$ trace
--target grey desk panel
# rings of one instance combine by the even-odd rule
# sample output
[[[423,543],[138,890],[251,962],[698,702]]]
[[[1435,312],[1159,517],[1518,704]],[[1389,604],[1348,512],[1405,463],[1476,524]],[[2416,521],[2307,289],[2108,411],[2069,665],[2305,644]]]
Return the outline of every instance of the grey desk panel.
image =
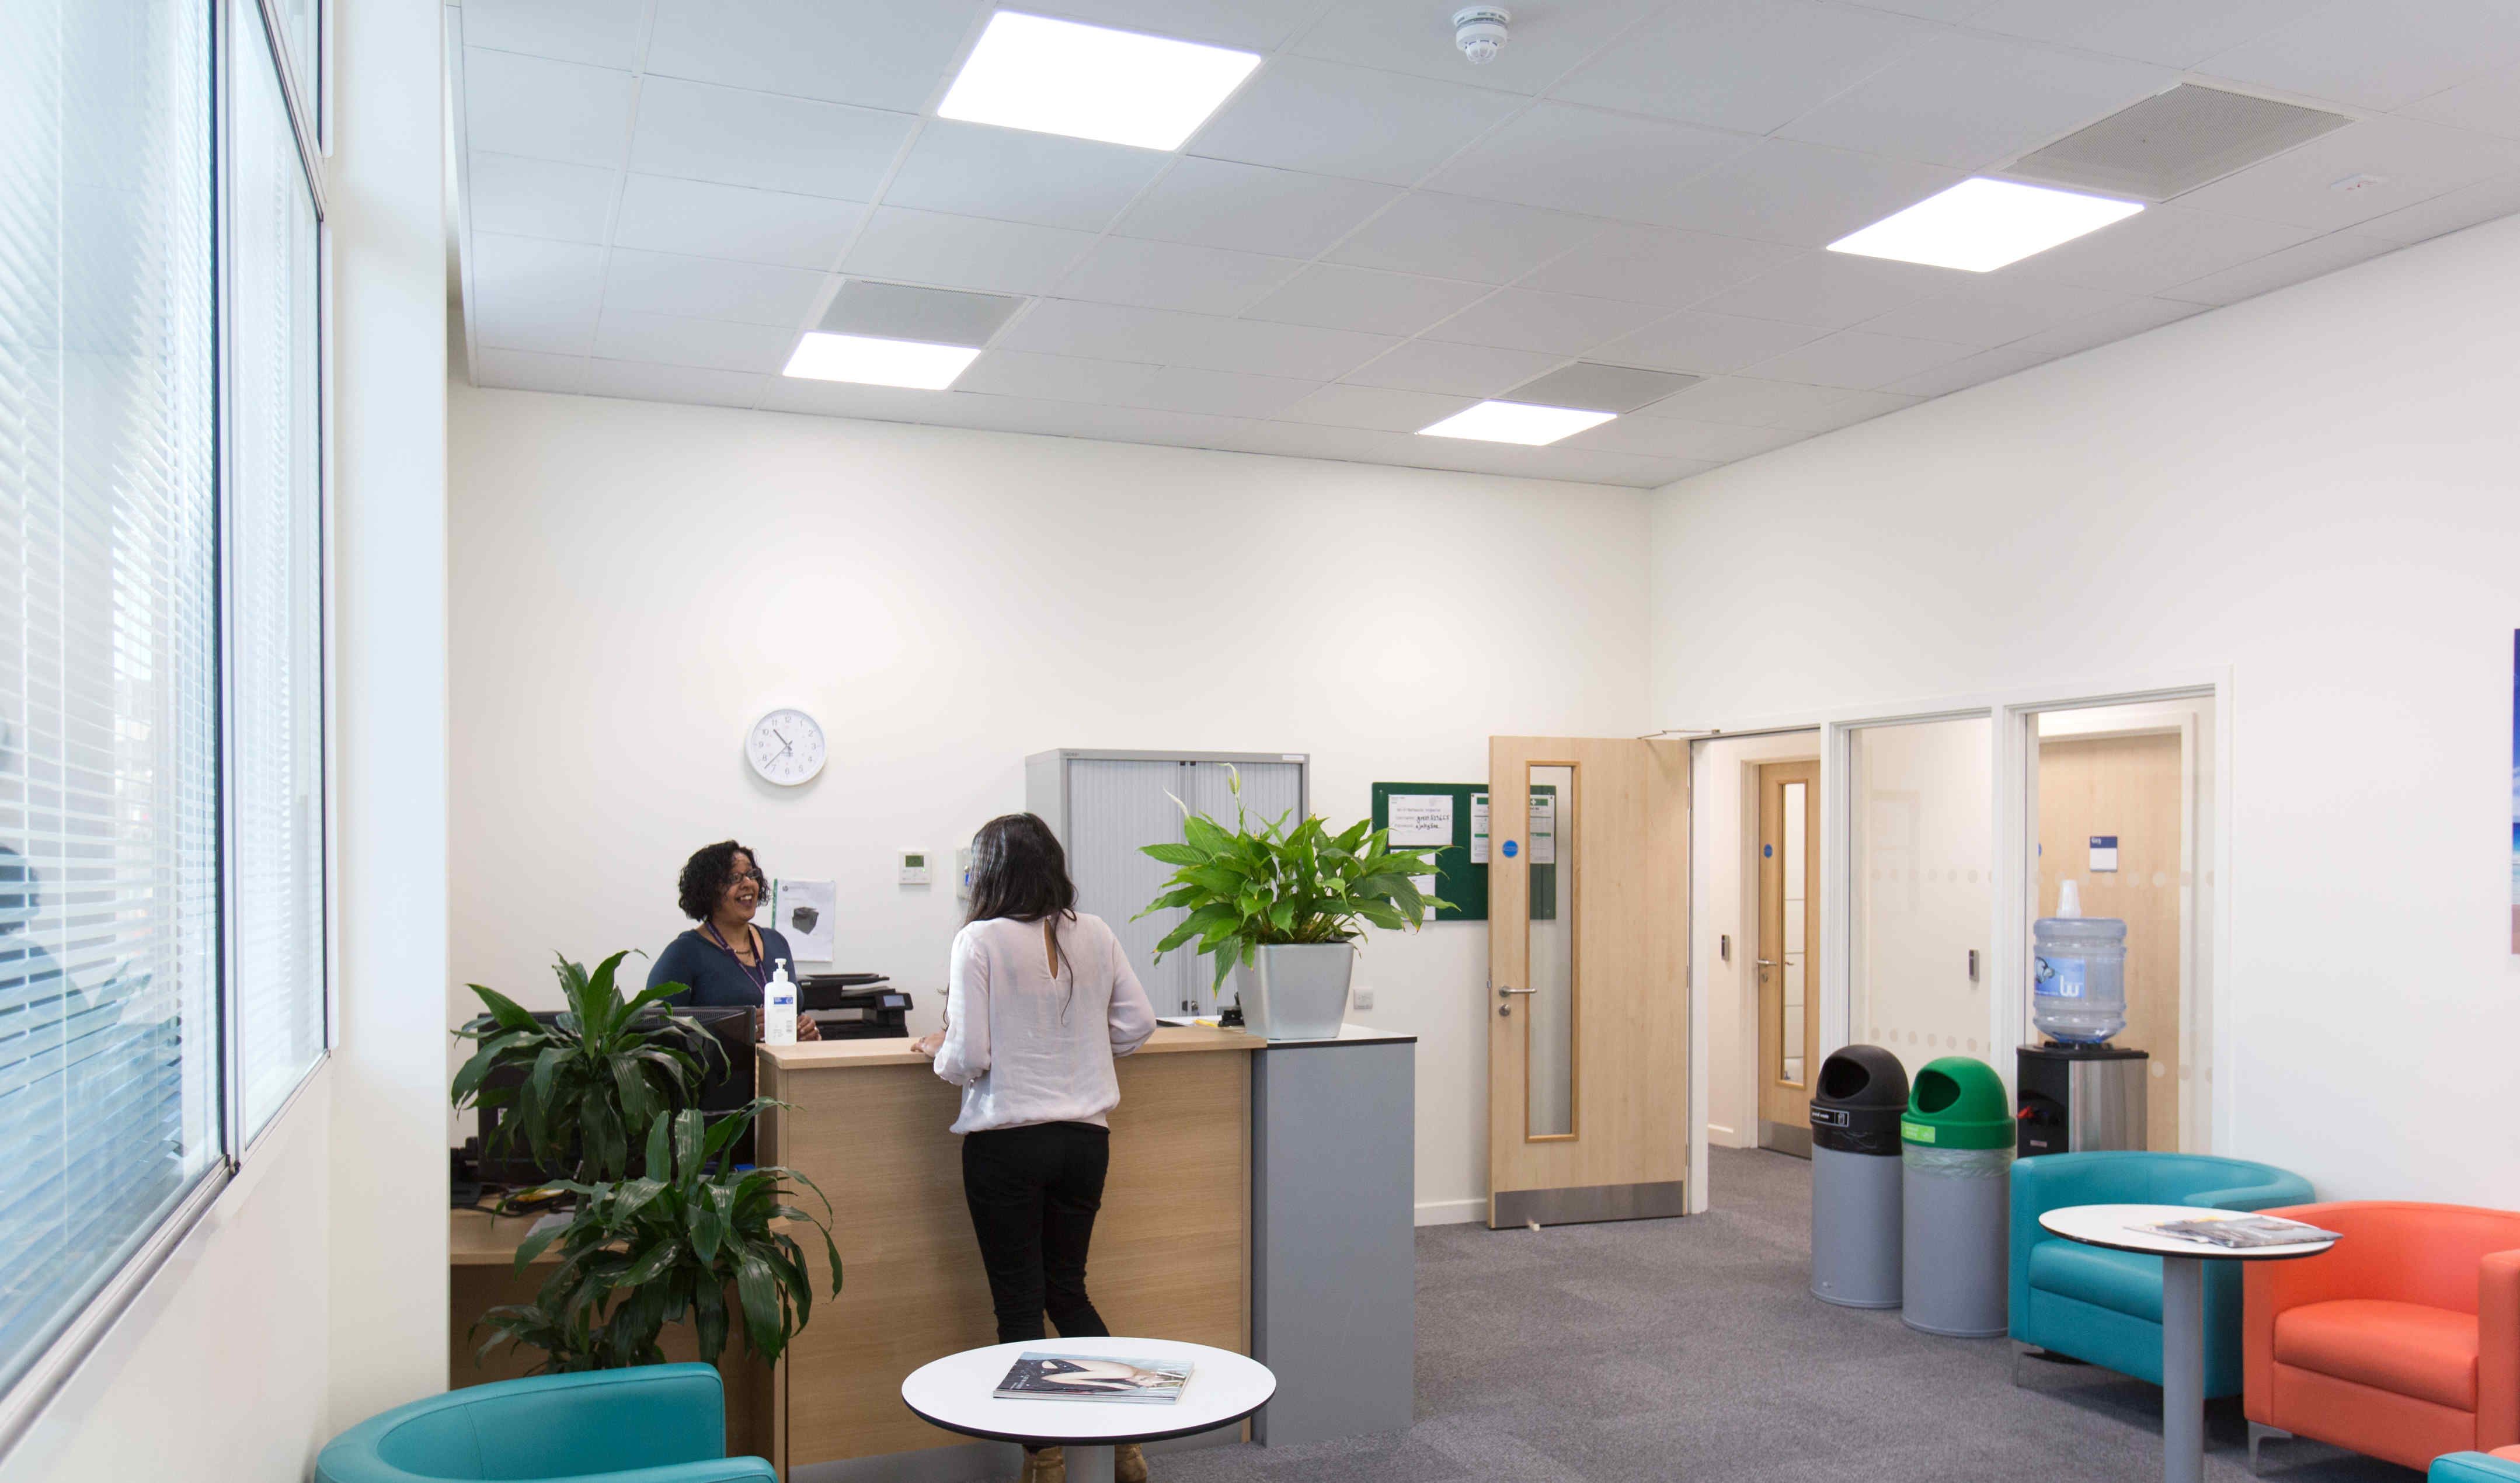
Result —
[[[1254,1421],[1256,1439],[1282,1446],[1408,1428],[1414,1416],[1414,1042],[1346,1039],[1276,1046],[1254,1060],[1253,1354],[1276,1372],[1280,1389]]]

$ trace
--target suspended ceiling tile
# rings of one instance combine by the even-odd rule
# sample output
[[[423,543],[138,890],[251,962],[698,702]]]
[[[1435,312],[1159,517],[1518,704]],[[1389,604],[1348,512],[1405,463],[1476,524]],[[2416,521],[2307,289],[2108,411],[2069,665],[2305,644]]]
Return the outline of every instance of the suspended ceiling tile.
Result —
[[[1278,322],[1358,330],[1397,336],[1415,335],[1495,291],[1485,285],[1318,262],[1303,269],[1245,311],[1247,317]]]
[[[1393,186],[1185,156],[1137,201],[1114,230],[1124,236],[1307,258],[1317,255],[1401,193]]]
[[[1329,260],[1351,265],[1497,284],[1508,283],[1597,235],[1604,224],[1592,219],[1516,204],[1420,191],[1405,196],[1328,253]]]
[[[1997,346],[2098,313],[2126,301],[2129,295],[2066,284],[2029,280],[1979,280],[1955,284],[1950,293],[1917,301],[1865,321],[1861,327],[1865,332],[1946,341],[1977,347]]]
[[[1580,360],[1509,388],[1507,399],[1544,405],[1627,414],[1661,400],[1700,379],[1689,375]]]
[[[1229,316],[1240,313],[1302,268],[1300,260],[1197,246],[1116,238],[1104,238],[1064,279],[1058,292],[1059,296]]]
[[[815,328],[822,332],[976,348],[984,346],[1028,301],[1018,297],[853,278],[842,281],[823,309]]]
[[[1954,185],[1964,176],[1958,171],[1772,137],[1690,184],[1670,215],[1671,224],[1720,234],[1817,248]]]
[[[2172,69],[2116,58],[2097,57],[1958,32],[1943,32],[1925,38],[1896,61],[1848,92],[1784,126],[1779,137],[1968,170],[1981,169],[2116,111],[2173,84],[2178,78]]]
[[[633,77],[628,71],[468,47],[464,67],[466,147],[471,150],[617,169],[622,165],[633,102]]]
[[[2166,297],[2213,305],[2231,303],[2311,279],[2400,248],[2403,243],[2340,231],[2163,291]]]
[[[1165,368],[1151,364],[994,348],[985,351],[955,384],[957,389],[968,392],[1061,401],[1095,402],[1123,405],[1147,405],[1154,383],[1168,373]]]
[[[1510,349],[1454,344],[1421,339],[1408,341],[1339,378],[1345,383],[1478,398],[1496,396],[1563,363],[1564,357]]]
[[[474,151],[468,162],[468,197],[473,229],[497,234],[594,244],[605,243],[608,221],[623,176],[617,169]]]
[[[1664,317],[1670,310],[1608,299],[1506,288],[1425,332],[1429,339],[1503,347],[1562,355],[1574,355]]]
[[[1809,435],[1794,429],[1636,415],[1622,417],[1566,439],[1567,444],[1637,455],[1686,458],[1726,464],[1797,441]]]
[[[475,386],[565,393],[582,391],[587,359],[582,355],[564,355],[483,346],[474,351],[471,363],[471,380]]]
[[[1584,293],[1670,307],[1688,306],[1808,255],[1803,248],[1665,227],[1613,223],[1581,245],[1517,280],[1518,288]]]
[[[1550,89],[1552,97],[1756,135],[1768,134],[1860,81],[1928,33],[1928,27],[1910,18],[1800,0],[1687,0],[1620,37],[1618,43]]]
[[[1654,405],[1653,416],[1789,428],[1810,432],[1829,430],[1911,403],[1918,398],[1730,376],[1707,380]]]
[[[647,58],[650,73],[912,113],[926,107],[978,17],[989,8],[982,0],[656,0],[654,31]]]
[[[779,372],[793,350],[797,336],[790,328],[638,312],[608,304],[602,312],[592,351],[598,358],[761,374]]]
[[[616,247],[611,254],[604,280],[606,308],[724,320],[795,329],[826,285],[824,274],[781,267]]]
[[[2198,211],[2175,204],[2154,207],[2000,270],[2005,276],[2042,279],[2145,295],[2303,242],[2318,234],[2305,228]]]
[[[2384,112],[2393,111],[2495,69],[2520,64],[2520,9],[2502,0],[2425,0],[2416,4],[2370,3],[2366,0],[2330,0],[2298,6],[2291,17],[2264,34],[2205,59],[2198,67],[2206,73]]]
[[[1969,19],[1974,28],[2182,68],[2192,67],[2212,56],[2244,44],[2274,29],[2301,11],[2301,0],[2113,0],[2101,5],[2088,0],[1998,0]]]
[[[1750,369],[1762,378],[1858,389],[1882,389],[1891,382],[1965,357],[1971,348],[1947,342],[1852,331],[1837,333],[1759,363]]]
[[[1810,327],[1686,309],[1632,334],[1602,344],[1594,354],[1594,359],[1706,375],[1715,375],[1739,369],[1818,338],[1822,333]]]
[[[808,269],[832,268],[869,208],[860,202],[667,177],[631,174],[624,191],[615,241],[622,247]]]
[[[1890,383],[1883,390],[1925,397],[1935,397],[2004,377],[2056,358],[2055,352],[2007,346],[1985,350]]]
[[[1543,102],[1486,135],[1430,176],[1428,189],[1619,219],[1658,222],[1687,182],[1745,151],[1752,141],[1739,135],[1553,102]]]
[[[1474,404],[1476,398],[1382,387],[1339,383],[1322,386],[1278,415],[1284,420],[1413,434]]]
[[[467,45],[626,70],[638,66],[640,33],[645,19],[641,7],[612,0],[472,0],[462,7],[462,38]]]
[[[888,280],[922,283],[984,292],[1035,294],[1049,292],[1097,240],[1089,233],[878,206],[842,262],[849,274]]]
[[[1263,53],[1278,49],[1320,10],[1320,0],[1059,0],[1054,8],[1062,17],[1094,24]]]
[[[2399,116],[2472,130],[2508,139],[2520,139],[2520,71],[2508,68],[2475,78],[2422,99],[2399,111]]]
[[[1317,382],[1173,366],[1152,382],[1136,405],[1182,412],[1257,419],[1276,416],[1322,385]]]
[[[2058,355],[2073,353],[2149,331],[2201,312],[2203,305],[2152,297],[2135,297],[2087,317],[2025,337],[2012,346],[2026,351],[2044,351]]]
[[[1515,6],[1510,41],[1491,62],[1473,67],[1456,47],[1450,18],[1457,6],[1420,0],[1336,0],[1291,47],[1298,54],[1457,83],[1525,94],[1536,93],[1658,7],[1662,0],[1587,0]]]
[[[1955,290],[1961,275],[1951,270],[1825,251],[1804,254],[1695,305],[1708,312],[1784,321],[1825,330],[1843,329],[1940,292]]]
[[[1189,143],[1195,156],[1409,186],[1522,105],[1513,95],[1296,57],[1273,58]]]
[[[1333,378],[1393,344],[1390,338],[1328,329],[1264,323],[1062,299],[1044,299],[1014,324],[999,341],[1007,348],[1090,355],[1103,358],[1320,381]]]
[[[881,386],[780,376],[765,378],[757,406],[763,410],[907,423],[934,423],[950,409],[955,392]]]
[[[2357,234],[2380,237],[2402,243],[2411,243],[2520,212],[2520,172],[2469,186],[2364,222],[2356,227]]]
[[[2520,170],[2520,142],[2403,118],[2385,117],[2356,122],[2180,198],[2182,207],[2278,222],[2322,231],[2336,230],[2409,206],[2455,189]],[[2358,176],[2370,178],[2347,188]]]
[[[606,359],[599,356],[588,361],[583,389],[587,394],[652,401],[747,408],[756,404],[772,377],[726,370]]]
[[[495,235],[476,230],[472,235],[472,291],[468,310],[476,312],[477,337],[482,345],[565,355],[584,355],[592,342],[602,292],[605,252],[600,247]]]
[[[1954,24],[1964,23],[1989,6],[1992,0],[1854,0],[1861,8]]]
[[[918,119],[911,115],[661,77],[650,77],[642,84],[637,124],[630,150],[631,168],[640,172],[861,202],[872,201]]]
[[[954,120],[929,119],[882,197],[891,205],[1093,232],[1103,230],[1165,164],[1168,156],[1149,150]]]

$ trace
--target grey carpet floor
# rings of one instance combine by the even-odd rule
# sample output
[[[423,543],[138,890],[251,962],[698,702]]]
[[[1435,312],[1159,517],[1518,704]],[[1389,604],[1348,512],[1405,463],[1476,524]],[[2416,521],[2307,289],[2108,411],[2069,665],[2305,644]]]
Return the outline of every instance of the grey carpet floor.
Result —
[[[2162,1477],[2158,1389],[2094,1368],[2031,1362],[2023,1388],[2011,1384],[2008,1341],[1937,1339],[1906,1328],[1895,1314],[1831,1308],[1808,1295],[1809,1164],[1776,1153],[1718,1149],[1711,1152],[1710,1212],[1686,1219],[1498,1232],[1467,1225],[1418,1231],[1416,1422],[1407,1432],[1279,1449],[1240,1445],[1152,1459],[1159,1483],[1384,1479],[1410,1483],[1485,1479],[1703,1480],[1707,1483],[1953,1483],[2018,1479],[2046,1483],[2149,1483]],[[2289,1483],[2407,1483],[2420,1475],[2311,1442],[2269,1443],[2266,1475]],[[2246,1480],[2244,1423],[2235,1400],[2209,1406],[2207,1479]]]

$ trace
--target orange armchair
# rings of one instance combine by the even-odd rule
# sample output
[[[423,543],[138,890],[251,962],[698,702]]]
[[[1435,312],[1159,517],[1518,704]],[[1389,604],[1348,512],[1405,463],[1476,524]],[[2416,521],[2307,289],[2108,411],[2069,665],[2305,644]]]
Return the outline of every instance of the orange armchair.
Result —
[[[2344,1237],[2327,1253],[2298,1260],[2249,1263],[2244,1267],[2243,1377],[2252,1469],[2262,1435],[2271,1430],[2313,1438],[2420,1470],[2442,1453],[2491,1450],[2520,1443],[2520,1212],[2411,1202],[2358,1201],[2312,1204],[2272,1211],[2338,1231]]]

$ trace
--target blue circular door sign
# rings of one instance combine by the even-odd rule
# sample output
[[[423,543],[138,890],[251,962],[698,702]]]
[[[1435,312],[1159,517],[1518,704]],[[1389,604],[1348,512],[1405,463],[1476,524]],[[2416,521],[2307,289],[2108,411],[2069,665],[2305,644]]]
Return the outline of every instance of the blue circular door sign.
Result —
[[[1763,845],[1763,858],[1773,858],[1775,852],[1773,844]]]
[[[1504,841],[1502,847],[1504,855],[1508,858],[1514,857],[1518,852],[1518,846],[1516,841],[1509,839]]]

